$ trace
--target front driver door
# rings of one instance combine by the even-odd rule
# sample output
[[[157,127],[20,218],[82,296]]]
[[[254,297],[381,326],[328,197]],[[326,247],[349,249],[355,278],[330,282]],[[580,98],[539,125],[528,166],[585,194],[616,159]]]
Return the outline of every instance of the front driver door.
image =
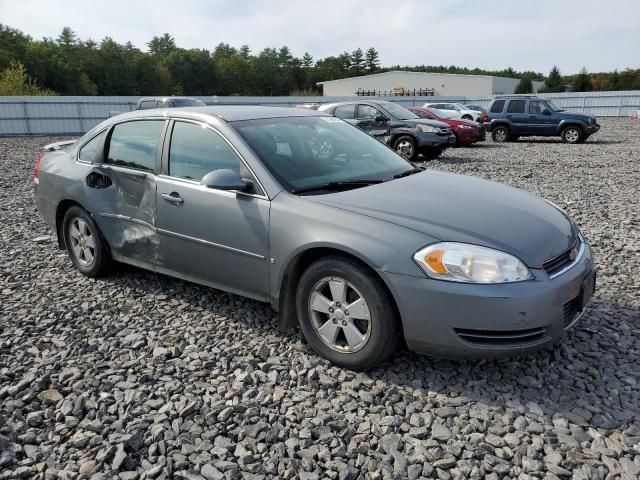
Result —
[[[245,178],[252,176],[236,152],[222,136],[210,126],[188,121],[174,121],[170,129],[170,142],[165,147],[163,158],[163,174],[158,177],[157,192],[158,217],[157,222],[160,245],[160,254],[157,261],[157,270],[225,290],[264,300],[268,298],[268,229],[270,202],[259,187],[255,178],[250,178],[256,187],[249,192],[224,191],[204,187],[199,182],[205,174],[217,169],[233,169]]]
[[[371,105],[363,104],[357,104],[356,125],[361,129],[385,144],[385,139],[389,133],[389,120],[382,121],[377,119],[381,117],[387,118],[387,116]]]

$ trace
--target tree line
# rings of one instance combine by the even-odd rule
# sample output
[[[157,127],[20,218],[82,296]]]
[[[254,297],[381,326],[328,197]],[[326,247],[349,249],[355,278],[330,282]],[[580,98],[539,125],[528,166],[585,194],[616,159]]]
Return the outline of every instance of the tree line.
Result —
[[[556,66],[548,76],[532,71],[518,72],[510,68],[499,70],[472,69],[453,66],[401,66],[381,67],[378,51],[372,47],[317,59],[306,53],[300,58],[295,56],[288,47],[266,48],[254,54],[246,44],[238,48],[222,42],[211,50],[179,48],[170,34],[154,37],[147,43],[148,51],[143,51],[129,42],[121,44],[108,37],[98,42],[80,39],[66,26],[57,38],[35,39],[16,29],[0,24],[0,95],[190,95],[195,96],[222,95],[318,95],[317,82],[394,70],[492,75],[521,78],[519,89],[526,93],[532,80],[545,81],[545,91],[563,91],[569,83],[575,91],[640,89],[640,70],[589,74],[585,70],[574,76],[561,76]]]

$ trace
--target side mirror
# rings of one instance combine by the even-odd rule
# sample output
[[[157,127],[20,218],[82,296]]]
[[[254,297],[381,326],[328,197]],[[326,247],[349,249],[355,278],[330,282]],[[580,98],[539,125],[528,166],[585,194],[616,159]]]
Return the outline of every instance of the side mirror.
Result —
[[[551,115],[551,111],[545,108],[542,112],[544,115]]]
[[[386,116],[380,115],[379,115],[375,117],[375,121],[378,122],[388,122],[389,120]]]
[[[238,173],[230,169],[217,169],[208,173],[201,179],[200,183],[208,188],[223,190],[232,190],[245,191],[248,187],[247,183],[242,179]]]

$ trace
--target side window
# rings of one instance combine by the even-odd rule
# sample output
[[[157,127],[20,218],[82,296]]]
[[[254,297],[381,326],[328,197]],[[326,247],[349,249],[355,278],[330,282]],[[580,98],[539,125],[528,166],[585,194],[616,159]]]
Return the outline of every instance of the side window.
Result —
[[[496,100],[491,107],[491,112],[494,113],[502,113],[505,104],[505,100]]]
[[[164,120],[145,120],[141,121],[134,121],[118,124],[114,127],[109,144],[107,163],[130,168],[153,172],[155,168],[157,152],[164,124]]]
[[[370,119],[374,119],[381,114],[376,108],[369,105],[360,104],[358,107],[358,113],[357,118],[366,120]]]
[[[355,119],[355,104],[349,105],[341,105],[336,107],[334,111],[334,115],[339,118],[344,119]]]
[[[542,113],[542,112],[546,107],[545,103],[541,101],[535,101],[531,100],[529,104],[529,113],[535,114]]]
[[[175,122],[172,133],[169,154],[169,169],[168,174],[172,176],[196,181],[200,181],[205,174],[217,169],[232,169],[240,174],[240,168],[241,162],[239,158],[229,145],[218,133],[196,124],[183,122]]]
[[[80,149],[79,154],[79,160],[87,162],[91,162],[95,157],[97,150],[105,136],[108,130],[106,130],[96,136],[88,142]]]
[[[524,100],[511,100],[509,103],[507,110],[508,113],[524,113],[525,111],[525,107],[526,101]]]
[[[146,109],[152,109],[156,107],[156,101],[154,100],[147,100],[141,102],[140,107],[141,110]]]

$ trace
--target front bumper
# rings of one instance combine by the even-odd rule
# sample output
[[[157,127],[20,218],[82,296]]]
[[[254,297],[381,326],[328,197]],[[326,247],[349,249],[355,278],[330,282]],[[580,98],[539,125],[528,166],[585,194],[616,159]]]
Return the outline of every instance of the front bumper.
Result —
[[[600,125],[596,123],[595,124],[591,124],[587,125],[586,130],[588,135],[594,134],[600,130]]]
[[[455,137],[453,134],[445,135],[441,135],[434,133],[421,132],[417,136],[417,144],[419,148],[445,148],[451,146],[455,143]]]
[[[395,297],[401,316],[405,338],[410,349],[420,353],[453,358],[473,358],[507,356],[536,350],[554,342],[576,323],[595,289],[595,272],[590,247],[585,243],[585,252],[577,263],[563,274],[551,280],[545,270],[531,269],[535,278],[529,281],[507,284],[484,285],[449,282],[420,277],[382,272]]]

